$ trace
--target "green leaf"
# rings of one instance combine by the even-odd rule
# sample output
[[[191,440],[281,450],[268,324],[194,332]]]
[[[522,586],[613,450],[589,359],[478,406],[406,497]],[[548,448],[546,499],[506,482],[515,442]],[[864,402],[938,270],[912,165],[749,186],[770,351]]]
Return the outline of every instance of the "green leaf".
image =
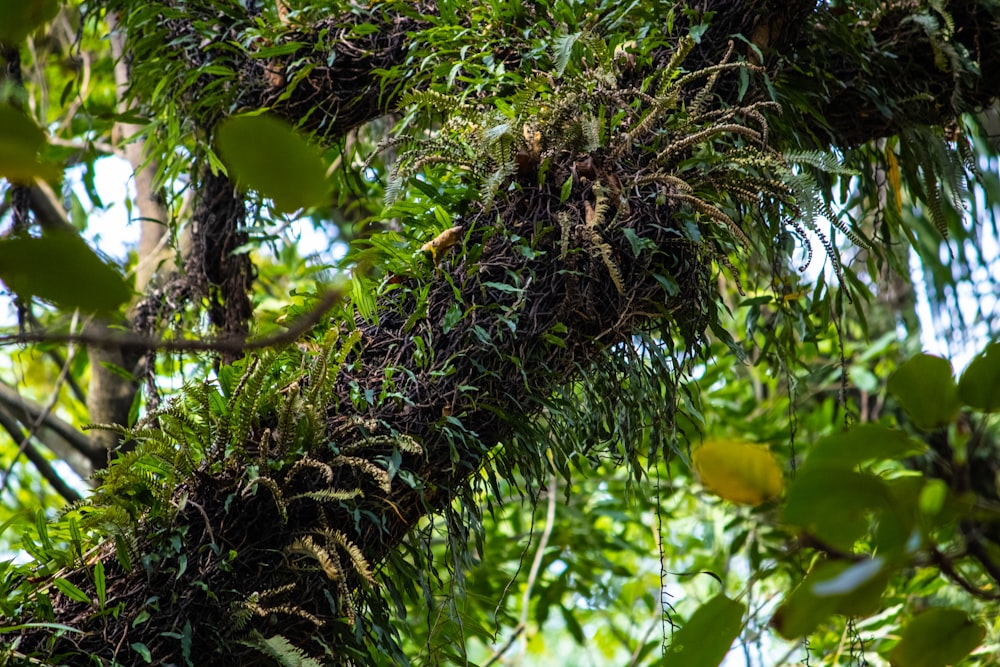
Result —
[[[571,174],[563,184],[561,188],[560,197],[560,203],[566,202],[569,198],[571,194],[573,185],[573,178]]]
[[[22,237],[0,241],[0,278],[14,292],[23,297],[38,297],[66,309],[79,309],[90,312],[112,312],[131,298],[132,291],[119,271],[99,258],[80,237],[70,233],[57,232],[38,238]]]
[[[0,634],[15,632],[21,632],[27,629],[37,629],[44,628],[76,633],[85,634],[84,631],[62,624],[46,622],[34,622],[10,626],[6,626],[0,627]]]
[[[62,578],[55,578],[54,583],[55,587],[65,595],[70,598],[78,602],[89,604],[91,603],[90,598],[79,588],[67,580]]]
[[[0,0],[0,42],[11,44],[17,44],[22,41],[37,28],[54,17],[58,13],[61,3],[57,0]]]
[[[896,667],[941,667],[956,664],[976,648],[985,636],[985,629],[970,619],[966,613],[958,609],[942,608],[936,608],[925,611],[909,622],[902,632],[900,641],[891,653],[892,664]]]
[[[98,561],[95,565],[94,572],[94,579],[96,592],[100,609],[103,610],[106,603],[106,578],[104,565],[102,561]]]
[[[966,405],[990,413],[1000,411],[1000,343],[992,343],[973,359],[962,375],[958,388],[958,395]]]
[[[777,610],[772,620],[772,625],[785,639],[794,639],[810,634],[831,615],[837,613],[854,616],[863,616],[873,613],[879,609],[882,594],[888,582],[889,573],[882,559],[876,558],[852,563],[844,561],[822,562],[815,567]]]
[[[560,604],[559,608],[567,629],[577,644],[583,646],[587,642],[582,628],[575,616],[572,610]]]
[[[869,525],[869,512],[878,511],[893,512],[893,505],[890,493],[884,482],[876,476],[837,467],[804,467],[798,474],[788,490],[784,512],[784,521],[803,528],[824,542],[843,551],[852,551],[855,542],[867,532]]]
[[[146,663],[152,663],[152,657],[150,652],[148,648],[145,644],[139,642],[135,642],[129,645]]]
[[[554,63],[556,71],[554,76],[562,76],[566,69],[570,60],[574,46],[581,36],[580,32],[560,36],[555,39]]]
[[[861,424],[845,432],[829,436],[820,440],[809,454],[806,465],[811,468],[825,466],[835,466],[845,468],[851,468],[864,462],[875,460],[898,460],[923,453],[927,448],[926,444],[915,440],[899,429],[893,429],[873,424]]]
[[[664,663],[673,667],[717,667],[725,658],[733,642],[740,633],[745,606],[720,594],[698,608],[680,630],[676,633],[664,659]]]
[[[447,310],[442,323],[442,333],[447,334],[461,318],[463,313],[461,306],[457,302],[453,302]]]
[[[955,418],[959,405],[957,389],[950,364],[946,359],[926,354],[918,354],[899,368],[888,380],[888,389],[897,399],[918,428],[925,430],[932,430],[946,426]]]
[[[54,181],[59,179],[60,170],[52,165],[41,163],[38,156],[46,141],[46,134],[25,114],[7,105],[0,105],[0,178],[6,178],[17,183],[31,184],[36,178]],[[0,26],[7,19],[0,8]]]
[[[217,147],[231,175],[241,187],[254,189],[272,200],[277,211],[288,213],[307,207],[321,204],[327,199],[328,190],[323,162],[318,151],[283,121],[265,115],[246,115],[229,118],[220,125],[216,135]]]

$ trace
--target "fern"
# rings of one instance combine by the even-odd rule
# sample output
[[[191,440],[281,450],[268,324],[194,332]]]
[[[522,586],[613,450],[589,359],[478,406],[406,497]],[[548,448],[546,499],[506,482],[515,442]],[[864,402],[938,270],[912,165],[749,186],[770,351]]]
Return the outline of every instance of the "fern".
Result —
[[[259,635],[255,641],[249,644],[258,649],[264,655],[276,661],[280,667],[321,667],[321,663],[309,657],[300,649],[282,635],[276,635],[266,638]]]

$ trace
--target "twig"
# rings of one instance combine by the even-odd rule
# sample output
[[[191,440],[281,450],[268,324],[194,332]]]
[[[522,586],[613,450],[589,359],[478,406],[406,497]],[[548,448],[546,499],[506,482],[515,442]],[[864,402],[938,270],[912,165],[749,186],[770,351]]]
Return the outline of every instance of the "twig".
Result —
[[[967,592],[979,599],[986,600],[1000,600],[1000,593],[993,592],[993,593],[979,589],[955,569],[951,560],[941,552],[936,549],[930,551],[933,561],[947,578]]]
[[[529,612],[530,597],[538,577],[544,555],[554,527],[558,478],[555,472],[551,472],[547,487],[548,491],[546,521],[528,575],[522,601],[521,619],[509,638],[501,646],[497,648],[483,667],[488,667],[494,664],[512,647],[519,637],[523,635],[527,627]]]
[[[498,647],[490,657],[488,661],[483,664],[483,667],[489,667],[497,662],[516,641],[523,633],[526,628],[525,623],[519,623],[514,629],[510,637],[506,640],[502,646]]]
[[[31,343],[77,343],[102,347],[112,346],[143,351],[207,351],[236,353],[273,347],[293,342],[319,321],[340,299],[343,293],[339,290],[327,291],[310,312],[297,319],[283,332],[247,341],[238,336],[229,336],[198,340],[189,339],[177,340],[165,340],[158,337],[144,336],[128,332],[95,334],[86,331],[69,334],[42,332],[30,332],[0,336],[0,345]]]
[[[643,636],[639,641],[632,655],[629,663],[629,667],[635,667],[639,661],[642,649],[653,633],[662,623],[662,618],[658,617],[653,619]]]

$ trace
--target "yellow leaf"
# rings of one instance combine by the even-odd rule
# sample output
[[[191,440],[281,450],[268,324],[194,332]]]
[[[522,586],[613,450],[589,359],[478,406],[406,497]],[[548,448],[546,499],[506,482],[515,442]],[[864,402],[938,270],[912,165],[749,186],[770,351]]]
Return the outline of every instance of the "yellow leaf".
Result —
[[[454,226],[442,232],[432,240],[422,245],[420,250],[424,252],[430,252],[436,266],[442,253],[446,250],[454,246],[461,241],[464,227],[460,226]]]
[[[894,199],[897,213],[901,212],[902,205],[901,178],[899,163],[893,150],[888,148],[885,152],[887,170],[886,177],[895,196]]]
[[[751,505],[758,505],[779,495],[783,487],[781,466],[766,446],[731,440],[713,440],[703,444],[693,451],[692,457],[695,469],[706,490],[726,500],[736,503]]]

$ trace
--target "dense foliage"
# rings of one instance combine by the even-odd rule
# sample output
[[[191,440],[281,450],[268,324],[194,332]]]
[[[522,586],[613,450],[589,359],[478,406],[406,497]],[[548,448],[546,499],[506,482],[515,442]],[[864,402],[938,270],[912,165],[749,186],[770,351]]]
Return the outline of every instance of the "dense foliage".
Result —
[[[996,338],[999,85],[1000,7],[983,2],[405,2],[14,0],[0,4],[0,223],[0,275],[9,301],[0,384],[3,546],[13,558],[0,566],[1,659],[10,664],[550,664],[785,664],[990,665],[1000,653],[996,608],[1000,583],[1000,346]],[[110,257],[93,230],[107,208],[139,232],[126,258]],[[105,201],[110,163],[126,161],[133,190],[120,202]],[[921,350],[921,339],[953,342],[965,369]]]

